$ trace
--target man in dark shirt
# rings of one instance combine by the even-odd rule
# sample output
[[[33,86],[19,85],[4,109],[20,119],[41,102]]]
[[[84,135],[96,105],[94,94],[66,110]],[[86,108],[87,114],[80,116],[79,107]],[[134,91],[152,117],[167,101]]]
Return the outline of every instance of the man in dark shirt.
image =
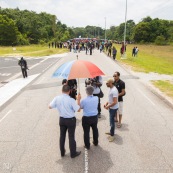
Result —
[[[77,80],[76,79],[66,80],[68,79],[63,79],[62,81],[62,85],[66,85],[70,86],[70,92],[69,96],[74,99],[76,100],[77,90]]]
[[[119,72],[115,72],[113,76],[114,78],[114,85],[117,89],[119,94],[118,95],[119,108],[118,111],[119,117],[117,120],[117,114],[115,117],[115,121],[118,122],[117,127],[119,128],[121,127],[121,123],[123,111],[123,97],[125,94],[125,85],[124,80],[123,82],[120,78],[120,74]]]
[[[21,66],[21,70],[22,72],[23,78],[26,78],[28,76],[27,73],[27,69],[28,69],[26,60],[22,57],[21,58],[18,63],[19,66]]]

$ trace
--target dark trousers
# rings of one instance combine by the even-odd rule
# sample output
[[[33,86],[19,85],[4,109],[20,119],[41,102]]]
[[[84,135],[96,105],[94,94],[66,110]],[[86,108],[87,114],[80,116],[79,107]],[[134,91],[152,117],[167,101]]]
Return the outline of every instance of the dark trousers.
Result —
[[[115,132],[115,120],[114,119],[117,112],[117,109],[109,109],[109,113],[110,123],[110,128],[111,126],[110,131],[111,136],[114,136]]]
[[[93,116],[89,117],[83,116],[82,120],[82,124],[84,132],[84,143],[87,148],[91,147],[90,146],[90,127],[92,128],[93,134],[93,141],[94,145],[97,145],[98,143],[98,130],[97,126],[98,120],[97,114],[96,116]]]
[[[60,147],[61,155],[64,155],[65,149],[65,143],[66,133],[68,129],[69,142],[69,145],[71,157],[75,155],[76,153],[76,148],[75,133],[76,124],[76,120],[75,116],[74,118],[64,118],[60,117],[59,126],[60,124]]]
[[[22,69],[21,68],[22,72],[23,78],[27,77],[27,72],[26,68]]]
[[[99,94],[93,94],[93,95],[98,97],[99,100],[97,110],[98,108],[98,114],[101,114],[101,107]]]

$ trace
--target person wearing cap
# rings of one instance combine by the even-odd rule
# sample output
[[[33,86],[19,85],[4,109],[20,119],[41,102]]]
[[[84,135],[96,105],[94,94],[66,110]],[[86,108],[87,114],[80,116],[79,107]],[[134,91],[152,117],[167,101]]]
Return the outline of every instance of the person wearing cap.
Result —
[[[116,87],[114,85],[114,80],[112,79],[108,79],[108,81],[106,83],[107,87],[110,88],[108,97],[108,101],[104,106],[105,109],[109,110],[110,128],[111,126],[110,130],[111,131],[105,134],[109,135],[108,138],[109,142],[113,142],[114,141],[115,127],[115,123],[114,119],[118,109],[118,91]]]
[[[80,111],[80,107],[76,102],[74,99],[69,96],[70,90],[70,86],[66,85],[63,85],[62,90],[62,95],[58,96],[55,97],[49,105],[49,109],[51,109],[55,108],[58,110],[60,117],[59,123],[60,127],[60,147],[61,157],[65,156],[65,151],[66,153],[65,147],[65,143],[66,133],[68,130],[69,140],[69,145],[71,158],[74,158],[80,155],[82,153],[77,151],[76,150],[75,132],[76,124],[75,112]],[[78,94],[78,102],[79,102],[81,98],[80,94]]]
[[[90,148],[90,127],[92,128],[93,134],[93,143],[96,147],[98,144],[98,130],[97,126],[98,120],[97,113],[98,115],[98,108],[97,110],[99,100],[97,96],[93,96],[94,88],[93,86],[88,86],[87,85],[86,90],[87,97],[81,100],[80,104],[80,108],[83,109],[82,126],[83,126],[84,134],[84,140],[85,148],[89,150]]]

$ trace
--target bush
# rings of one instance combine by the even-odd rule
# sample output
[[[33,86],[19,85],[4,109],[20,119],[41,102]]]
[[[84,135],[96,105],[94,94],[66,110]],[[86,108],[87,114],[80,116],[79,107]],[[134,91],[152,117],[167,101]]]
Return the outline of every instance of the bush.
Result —
[[[39,40],[39,44],[44,45],[45,43],[45,41],[43,40]]]
[[[166,45],[167,43],[164,36],[157,36],[155,40],[155,44],[158,45]]]

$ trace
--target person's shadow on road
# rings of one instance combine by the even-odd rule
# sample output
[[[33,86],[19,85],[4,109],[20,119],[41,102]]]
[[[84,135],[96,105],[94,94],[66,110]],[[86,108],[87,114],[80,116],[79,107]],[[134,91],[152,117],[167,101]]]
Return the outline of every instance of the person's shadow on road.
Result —
[[[81,155],[73,159],[72,160],[68,153],[64,158],[59,159],[56,163],[61,165],[62,167],[62,172],[65,173],[79,173],[83,172],[96,173],[106,173],[113,165],[113,163],[110,157],[110,156],[109,152],[104,150],[99,146],[94,146],[92,145],[89,151],[83,148],[79,148],[80,151],[82,151]]]

